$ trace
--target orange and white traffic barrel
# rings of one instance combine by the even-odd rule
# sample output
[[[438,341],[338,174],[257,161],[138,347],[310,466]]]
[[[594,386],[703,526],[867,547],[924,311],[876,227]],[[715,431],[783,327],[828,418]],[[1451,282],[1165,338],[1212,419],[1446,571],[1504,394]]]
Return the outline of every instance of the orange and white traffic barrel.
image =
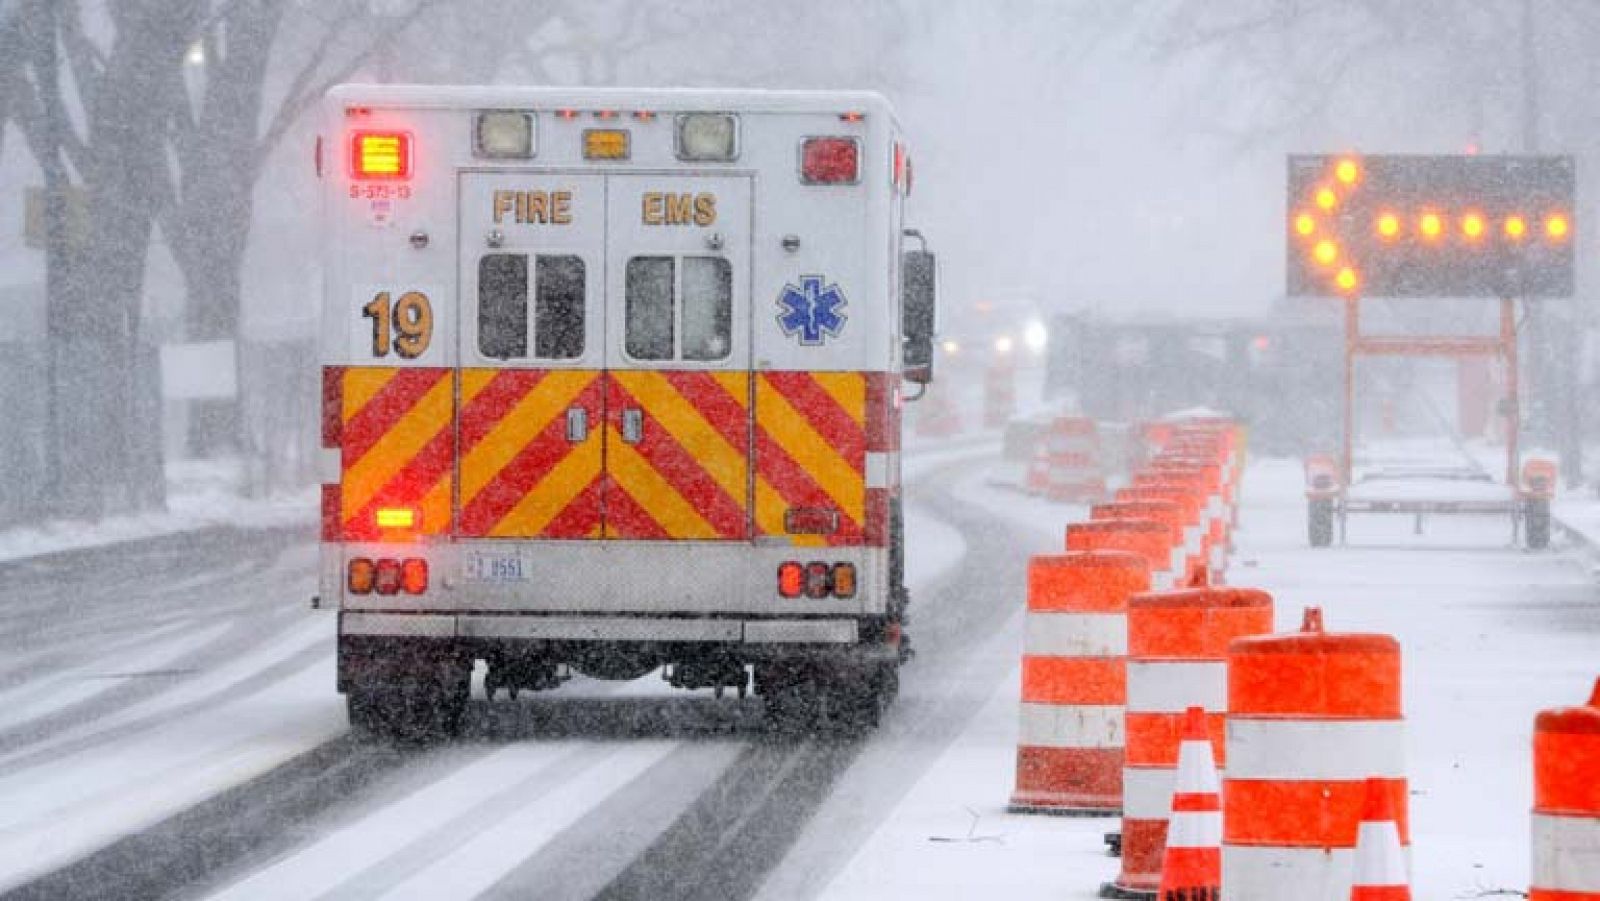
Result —
[[[1202,497],[1204,506],[1203,526],[1208,547],[1206,565],[1214,572],[1225,570],[1227,553],[1231,543],[1230,529],[1231,515],[1225,495],[1220,466],[1190,458],[1162,457],[1152,462],[1142,475],[1145,484],[1159,484],[1163,482],[1175,482],[1188,486]]]
[[[1149,573],[1145,559],[1135,554],[1105,551],[1032,557],[1028,569],[1028,593],[1022,666],[1021,715],[1015,791],[1010,802],[1011,811],[1113,816],[1121,810],[1126,686],[1126,611],[1128,598],[1149,588]]]
[[[1119,490],[1114,498],[1119,502],[1130,501],[1159,500],[1177,504],[1183,512],[1183,538],[1182,545],[1185,557],[1184,566],[1176,568],[1178,583],[1187,584],[1204,572],[1208,553],[1207,532],[1203,517],[1204,506],[1203,499],[1186,486],[1170,482],[1144,480],[1142,484]]]
[[[1532,818],[1532,883],[1528,901],[1600,901],[1600,679],[1596,683],[1587,706],[1545,710],[1536,717],[1534,737],[1534,802]]]
[[[1058,416],[1051,423],[1044,439],[1047,453],[1048,477],[1046,496],[1051,500],[1082,503],[1097,501],[1106,495],[1106,484],[1102,464],[1098,424],[1090,418]]]
[[[1182,507],[1174,502],[1163,500],[1143,500],[1139,501],[1121,501],[1092,505],[1090,512],[1090,521],[1148,520],[1163,523],[1169,527],[1171,548],[1169,554],[1170,562],[1166,569],[1176,581],[1178,574],[1186,573],[1186,554],[1184,550],[1184,517]],[[1153,585],[1160,580],[1153,578]]]
[[[1350,901],[1411,901],[1407,863],[1401,841],[1391,792],[1383,779],[1368,779],[1366,785],[1364,803],[1356,846]]]
[[[1150,587],[1160,591],[1175,587],[1184,574],[1175,568],[1171,530],[1166,524],[1151,520],[1119,519],[1068,524],[1065,534],[1065,549],[1069,551],[1121,551],[1136,554],[1144,559],[1150,571]]]
[[[1168,824],[1168,805],[1189,709],[1203,710],[1205,734],[1214,746],[1210,752],[1219,765],[1226,767],[1225,728],[1228,647],[1235,638],[1269,634],[1273,626],[1273,601],[1268,593],[1254,589],[1212,587],[1134,595],[1129,601],[1126,736],[1121,872],[1112,886],[1125,897],[1154,892],[1159,885]]]
[[[1352,857],[1369,777],[1379,778],[1393,802],[1402,843],[1409,844],[1401,691],[1401,654],[1398,642],[1390,635],[1325,633],[1319,609],[1309,608],[1301,632],[1237,639],[1230,645],[1228,657],[1227,770],[1224,781],[1223,898],[1244,901],[1299,898],[1329,899],[1347,897],[1352,885]]]
[[[1024,489],[1029,495],[1042,496],[1048,491],[1050,482],[1050,467],[1047,443],[1041,439],[1035,445],[1025,474]]]

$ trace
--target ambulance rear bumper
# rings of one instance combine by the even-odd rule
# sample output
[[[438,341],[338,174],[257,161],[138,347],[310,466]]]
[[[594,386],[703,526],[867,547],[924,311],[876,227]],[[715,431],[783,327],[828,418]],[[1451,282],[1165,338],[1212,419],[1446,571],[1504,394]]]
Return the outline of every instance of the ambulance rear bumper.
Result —
[[[347,612],[340,616],[340,635],[409,638],[516,640],[562,642],[710,643],[762,646],[790,644],[848,645],[861,641],[860,623],[854,619],[818,618],[795,619],[675,618],[624,616],[576,616]]]

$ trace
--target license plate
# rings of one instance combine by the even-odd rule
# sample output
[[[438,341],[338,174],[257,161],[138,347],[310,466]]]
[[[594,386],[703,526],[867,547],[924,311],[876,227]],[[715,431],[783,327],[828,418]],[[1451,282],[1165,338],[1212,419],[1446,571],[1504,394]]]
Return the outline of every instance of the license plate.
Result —
[[[531,566],[526,557],[513,554],[476,554],[468,557],[464,569],[464,579],[469,581],[491,583],[511,583],[528,581],[531,576]]]

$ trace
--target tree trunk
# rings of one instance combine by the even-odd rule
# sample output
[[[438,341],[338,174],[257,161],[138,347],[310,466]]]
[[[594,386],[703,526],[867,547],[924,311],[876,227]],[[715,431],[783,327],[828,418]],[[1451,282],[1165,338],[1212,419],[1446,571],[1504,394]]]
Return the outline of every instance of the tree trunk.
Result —
[[[243,415],[246,366],[240,323],[242,302],[241,279],[253,213],[253,191],[262,161],[258,141],[266,70],[283,15],[284,0],[246,0],[231,6],[219,24],[221,39],[209,42],[226,50],[208,55],[203,102],[194,130],[180,146],[182,200],[179,209],[181,252],[175,255],[186,281],[186,333],[189,341],[235,341],[236,390],[235,397],[193,403],[187,439],[189,452],[199,457],[252,449]]]

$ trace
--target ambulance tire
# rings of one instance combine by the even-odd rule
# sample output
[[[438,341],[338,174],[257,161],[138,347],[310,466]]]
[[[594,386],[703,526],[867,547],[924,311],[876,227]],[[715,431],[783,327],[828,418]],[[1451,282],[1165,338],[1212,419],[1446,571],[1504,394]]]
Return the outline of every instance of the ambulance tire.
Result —
[[[1319,548],[1331,546],[1334,530],[1334,513],[1332,501],[1327,499],[1316,499],[1308,501],[1308,535],[1310,546]]]
[[[350,724],[357,733],[365,737],[408,743],[426,743],[448,740],[459,736],[470,689],[470,669],[452,661],[419,671],[395,672],[358,678],[349,685],[346,696]]]
[[[768,678],[762,687],[768,729],[781,734],[799,735],[850,736],[872,731],[880,724],[882,714],[897,695],[899,686],[898,666],[894,663],[875,664],[866,673],[853,667],[837,671],[818,666],[786,669],[776,678]]]
[[[1537,499],[1524,502],[1524,520],[1526,547],[1531,550],[1541,550],[1549,547],[1551,536],[1551,522],[1550,505],[1548,500]]]

